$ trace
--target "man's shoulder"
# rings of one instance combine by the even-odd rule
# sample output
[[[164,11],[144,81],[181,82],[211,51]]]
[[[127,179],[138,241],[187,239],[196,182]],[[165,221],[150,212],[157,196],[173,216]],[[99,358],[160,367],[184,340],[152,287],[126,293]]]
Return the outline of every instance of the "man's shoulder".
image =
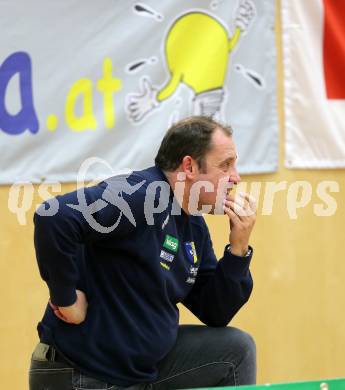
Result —
[[[132,171],[131,176],[130,174],[129,180],[137,181],[141,180],[145,180],[146,184],[148,185],[152,183],[161,183],[163,182],[168,184],[168,181],[165,175],[161,169],[156,166],[151,166],[151,167],[141,170],[136,170]]]
[[[100,184],[103,188],[102,198],[111,203],[120,206],[128,208],[137,216],[139,220],[150,220],[150,225],[154,214],[156,218],[159,218],[156,207],[160,204],[167,206],[169,202],[171,191],[169,184],[160,170],[154,166],[143,170],[126,172],[110,177]]]
[[[122,188],[135,185],[140,183],[142,188],[146,188],[152,183],[168,183],[167,179],[161,170],[157,166],[153,166],[142,170],[133,170],[124,172],[113,176],[105,180],[104,179],[104,183],[116,187]]]

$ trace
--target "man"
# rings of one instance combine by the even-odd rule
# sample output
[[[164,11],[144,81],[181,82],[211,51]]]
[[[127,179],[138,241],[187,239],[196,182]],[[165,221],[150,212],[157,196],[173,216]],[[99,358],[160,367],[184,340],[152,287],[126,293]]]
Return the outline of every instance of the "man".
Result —
[[[141,171],[134,172],[126,178],[117,175],[101,184],[56,197],[60,211],[53,217],[43,217],[48,201],[35,214],[35,245],[40,274],[47,284],[50,292],[50,303],[38,328],[40,342],[33,353],[30,372],[30,389],[117,389],[121,388],[142,389],[171,389],[216,386],[254,384],[256,374],[254,342],[248,334],[226,325],[248,299],[253,288],[249,267],[253,249],[248,244],[255,221],[255,202],[247,193],[236,199],[226,191],[241,180],[236,169],[237,155],[230,128],[204,117],[192,117],[175,124],[165,135],[155,160],[155,166]],[[214,254],[208,230],[200,211],[215,213],[220,209],[225,212],[230,224],[229,244],[225,248],[223,257],[218,263]],[[179,314],[177,305],[180,301],[206,325],[178,326]],[[88,204],[80,206],[81,194]]]

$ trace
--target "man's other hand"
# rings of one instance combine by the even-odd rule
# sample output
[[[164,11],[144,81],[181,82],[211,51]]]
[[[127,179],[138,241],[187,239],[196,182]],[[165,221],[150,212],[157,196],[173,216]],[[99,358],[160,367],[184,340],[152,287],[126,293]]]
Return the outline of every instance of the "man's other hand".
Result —
[[[74,324],[78,325],[84,321],[86,317],[88,304],[85,293],[79,290],[76,290],[77,298],[76,302],[73,305],[65,307],[59,307],[53,304],[49,300],[49,304],[53,310],[55,315],[61,320],[67,323]]]

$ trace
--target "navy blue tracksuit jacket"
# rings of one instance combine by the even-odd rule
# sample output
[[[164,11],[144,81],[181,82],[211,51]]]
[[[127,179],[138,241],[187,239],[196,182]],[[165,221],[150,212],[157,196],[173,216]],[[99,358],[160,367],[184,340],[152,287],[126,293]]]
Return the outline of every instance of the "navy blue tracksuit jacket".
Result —
[[[52,303],[59,306],[68,306],[75,302],[77,288],[85,292],[89,305],[85,321],[79,325],[72,325],[59,320],[48,305],[37,330],[41,341],[52,345],[77,368],[87,374],[103,381],[121,386],[154,381],[157,375],[156,365],[172,348],[176,339],[179,320],[177,304],[181,302],[206,325],[216,327],[225,326],[248,299],[252,289],[252,280],[249,269],[251,255],[243,258],[232,255],[225,249],[223,257],[217,262],[208,230],[204,220],[201,216],[189,216],[182,211],[177,215],[172,191],[163,172],[157,166],[140,171],[135,171],[127,177],[116,176],[95,186],[56,197],[60,209],[55,216],[43,216],[52,205],[49,201],[45,202],[35,214],[35,247],[40,273],[48,286]]]

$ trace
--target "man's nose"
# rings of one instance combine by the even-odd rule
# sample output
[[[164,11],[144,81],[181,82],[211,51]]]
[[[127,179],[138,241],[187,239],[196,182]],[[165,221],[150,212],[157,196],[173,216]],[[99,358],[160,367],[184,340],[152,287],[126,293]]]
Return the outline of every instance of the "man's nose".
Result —
[[[241,178],[237,171],[237,169],[234,169],[230,172],[229,181],[235,184],[238,184],[241,180]]]

